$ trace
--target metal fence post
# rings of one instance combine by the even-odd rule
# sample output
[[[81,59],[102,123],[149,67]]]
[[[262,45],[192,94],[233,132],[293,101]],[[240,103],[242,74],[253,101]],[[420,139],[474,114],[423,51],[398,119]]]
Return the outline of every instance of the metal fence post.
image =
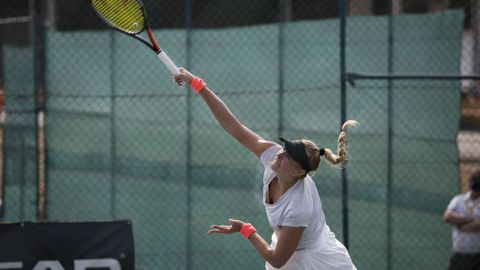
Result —
[[[37,161],[36,165],[37,187],[37,217],[40,222],[47,221],[47,211],[46,207],[47,201],[46,186],[47,186],[46,157],[46,133],[45,129],[46,111],[46,93],[45,62],[45,29],[44,25],[45,15],[45,1],[41,0],[29,0],[29,12],[31,17],[30,24],[30,30],[34,59],[34,87],[35,95],[34,99],[35,123],[36,153]]]
[[[386,202],[387,212],[386,231],[387,229],[386,246],[387,250],[386,255],[386,259],[387,269],[391,269],[392,251],[392,239],[391,235],[392,231],[392,194],[393,172],[393,122],[393,81],[390,77],[388,80],[388,100],[387,109],[388,119],[387,123],[388,128],[387,135],[387,181]],[[390,75],[394,73],[394,59],[393,55],[394,43],[394,9],[393,0],[388,0],[388,74]]]
[[[116,63],[115,58],[115,36],[113,30],[109,30],[110,34],[110,86],[111,90],[110,97],[110,118],[111,134],[110,141],[111,139],[110,152],[110,172],[111,202],[111,216],[114,220],[116,216],[116,208],[115,204],[116,196],[116,171],[117,167],[116,152],[116,100],[115,67]]]
[[[346,20],[347,14],[348,0],[341,0],[339,9],[340,13],[340,74],[341,98],[341,117],[340,128],[346,120],[346,86],[347,81],[346,74]],[[349,195],[348,190],[347,172],[345,166],[342,169],[342,218],[343,238],[343,242],[346,248],[349,249],[349,244],[348,203]]]
[[[192,270],[192,261],[191,257],[192,249],[192,235],[191,231],[192,225],[192,201],[191,197],[192,181],[192,100],[191,102],[192,96],[191,91],[187,91],[186,102],[187,117],[186,118],[186,167],[186,182],[187,190],[186,201],[187,211],[186,242],[186,270]],[[186,61],[185,65],[187,69],[191,69],[191,51],[192,11],[193,5],[192,0],[185,0],[186,6],[185,17],[186,39]]]
[[[279,93],[278,98],[278,134],[279,136],[283,134],[283,128],[284,130],[283,121],[283,111],[284,89],[284,65],[283,61],[284,51],[284,32],[285,10],[285,0],[278,0],[278,7],[277,11],[278,13],[278,18],[277,22],[278,26],[278,89]]]
[[[474,1],[472,0],[471,4],[472,4],[471,10],[472,14],[472,26],[474,38],[474,65],[473,70],[475,75],[479,75],[480,73],[480,2],[478,1]],[[476,87],[480,87],[477,83]]]

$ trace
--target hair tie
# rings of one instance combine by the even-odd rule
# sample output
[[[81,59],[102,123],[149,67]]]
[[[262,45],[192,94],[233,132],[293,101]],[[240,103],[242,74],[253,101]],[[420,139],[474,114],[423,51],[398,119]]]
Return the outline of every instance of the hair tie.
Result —
[[[319,152],[320,156],[326,155],[325,154],[325,150],[326,149],[323,148],[319,149]]]

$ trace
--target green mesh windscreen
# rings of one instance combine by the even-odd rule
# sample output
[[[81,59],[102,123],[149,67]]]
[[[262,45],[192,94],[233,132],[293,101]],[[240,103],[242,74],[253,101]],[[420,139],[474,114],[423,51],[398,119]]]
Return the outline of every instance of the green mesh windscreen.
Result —
[[[200,269],[263,269],[264,262],[248,242],[237,236],[206,235],[210,224],[223,224],[231,217],[254,223],[260,233],[269,243],[271,233],[261,201],[262,167],[256,158],[222,130],[201,98],[186,88],[180,88],[163,74],[164,68],[150,51],[123,35],[101,32],[49,32],[47,36],[47,63],[48,212],[50,220],[86,220],[129,219],[133,221],[137,269]],[[347,88],[347,118],[359,120],[360,126],[350,131],[348,168],[350,253],[358,269],[385,269],[388,262],[392,269],[445,269],[450,253],[450,226],[443,222],[442,214],[451,197],[457,192],[459,175],[456,142],[459,114],[459,82],[415,80],[399,81],[381,81],[365,80]],[[203,78],[244,124],[267,139],[276,140],[280,134],[290,138],[309,138],[328,148],[336,149],[341,113],[340,76],[339,19],[285,23],[282,27],[270,25],[207,30],[170,30],[157,33],[172,59],[178,63],[189,63],[189,69]],[[462,17],[460,10],[428,14],[396,16],[391,71],[397,73],[458,74]],[[349,18],[347,32],[347,68],[351,73],[388,74],[388,19],[382,16]],[[341,171],[322,163],[315,177],[328,223],[342,241],[342,210]],[[18,219],[17,213],[7,209],[7,218]],[[389,127],[393,136],[388,138]]]

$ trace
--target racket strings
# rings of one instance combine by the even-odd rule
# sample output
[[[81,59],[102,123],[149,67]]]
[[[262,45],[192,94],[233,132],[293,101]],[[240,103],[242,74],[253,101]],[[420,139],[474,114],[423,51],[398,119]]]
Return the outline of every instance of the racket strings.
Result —
[[[114,26],[119,29],[125,32],[132,34],[138,33],[142,31],[144,27],[144,18],[141,6],[140,6],[136,0],[92,0],[92,4],[103,17]]]

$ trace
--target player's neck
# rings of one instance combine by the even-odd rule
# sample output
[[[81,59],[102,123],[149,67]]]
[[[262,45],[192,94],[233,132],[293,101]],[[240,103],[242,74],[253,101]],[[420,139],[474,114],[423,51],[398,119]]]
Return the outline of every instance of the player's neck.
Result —
[[[297,181],[296,179],[278,179],[278,183],[281,193],[283,194],[294,185]]]

